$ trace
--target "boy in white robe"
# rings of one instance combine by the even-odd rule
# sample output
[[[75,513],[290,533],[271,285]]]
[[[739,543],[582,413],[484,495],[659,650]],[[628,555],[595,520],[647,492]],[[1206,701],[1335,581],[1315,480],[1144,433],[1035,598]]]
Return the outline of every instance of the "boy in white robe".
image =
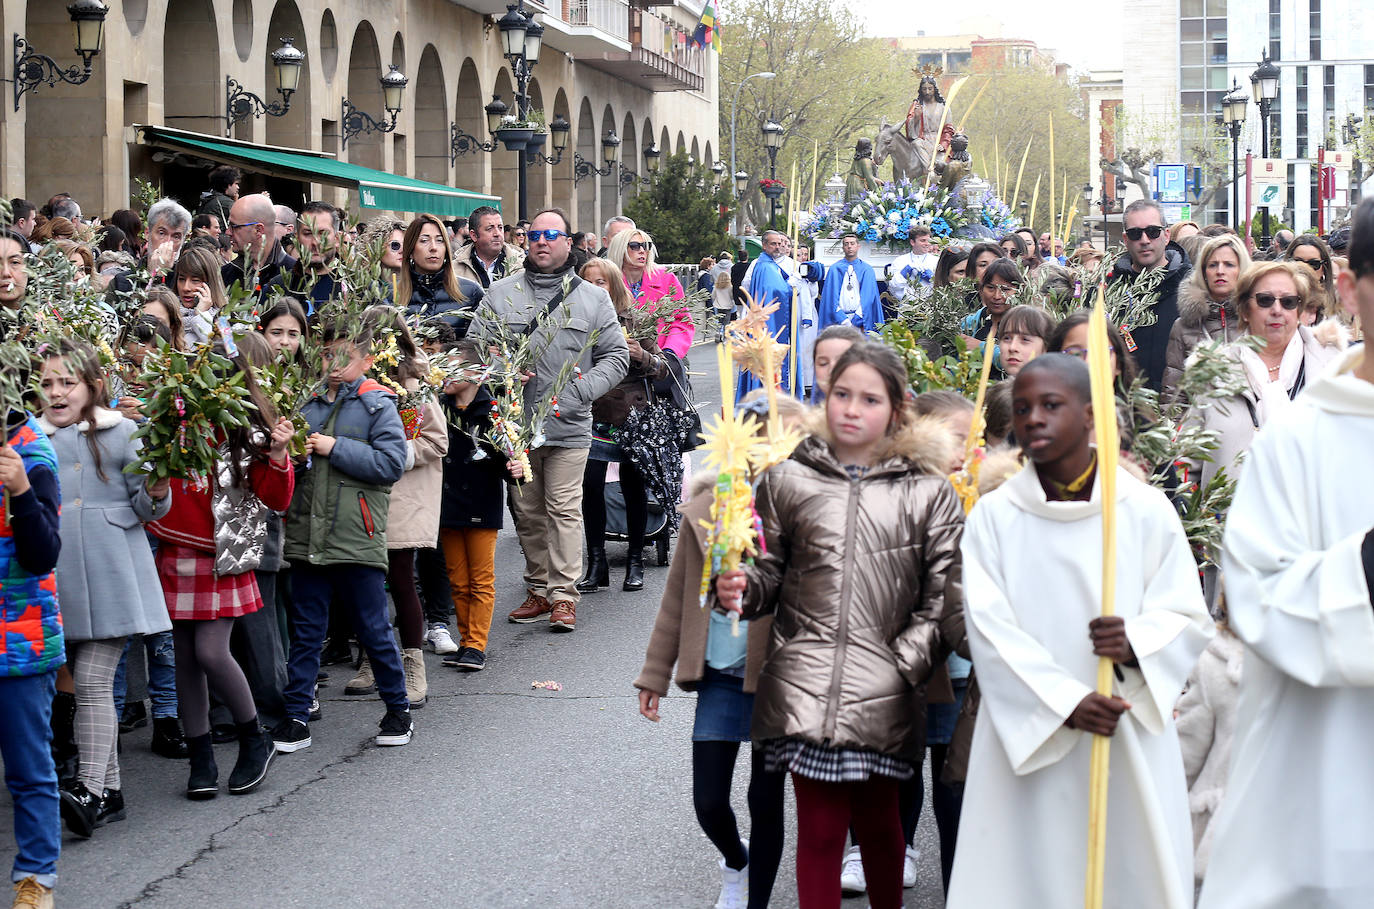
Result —
[[[1184,774],[1171,711],[1183,684],[1214,631],[1204,603],[1196,567],[1176,513],[1163,494],[1121,470],[1117,478],[1118,566],[1115,617],[1101,618],[1102,528],[1087,367],[1078,359],[1053,353],[1033,360],[1018,374],[1013,391],[1014,433],[1033,463],[979,502],[970,515],[963,539],[967,633],[983,699],[973,738],[948,906],[954,909],[1043,909],[1083,905],[1088,843],[1090,755],[1093,733],[1111,736],[1104,905],[1117,909],[1184,909],[1192,905],[1192,837]],[[1117,678],[1111,698],[1095,692],[1098,656],[1113,658]]]
[[[1281,418],[1267,423],[1250,450],[1228,518],[1222,562],[1231,628],[1247,647],[1230,773],[1199,905],[1205,909],[1364,908],[1374,904],[1374,646],[1374,361],[1366,345],[1349,350],[1327,373],[1312,381]],[[1344,306],[1367,327],[1374,324],[1374,200],[1365,200],[1354,214],[1349,263],[1337,280]]]

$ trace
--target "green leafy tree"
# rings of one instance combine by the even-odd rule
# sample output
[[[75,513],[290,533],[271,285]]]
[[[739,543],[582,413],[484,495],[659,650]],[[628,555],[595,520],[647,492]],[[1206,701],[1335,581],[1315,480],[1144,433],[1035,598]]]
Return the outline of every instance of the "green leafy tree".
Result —
[[[697,164],[689,164],[686,153],[678,153],[664,159],[659,172],[651,184],[625,205],[625,214],[651,235],[657,248],[657,261],[669,263],[695,263],[728,247],[732,197],[727,181],[723,179],[718,184],[714,175]]]

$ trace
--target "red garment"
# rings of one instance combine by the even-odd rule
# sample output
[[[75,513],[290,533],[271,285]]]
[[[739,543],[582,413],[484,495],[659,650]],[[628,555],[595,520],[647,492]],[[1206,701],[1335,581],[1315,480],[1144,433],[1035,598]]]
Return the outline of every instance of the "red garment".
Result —
[[[215,570],[215,555],[198,549],[165,542],[159,546],[156,561],[169,616],[173,620],[211,620],[228,617],[238,617],[255,612],[263,606],[254,571],[247,571],[234,575],[216,575]]]
[[[165,517],[147,525],[149,530],[161,540],[214,554],[215,550],[210,488],[206,485],[198,489],[184,479],[173,479],[172,484],[172,502],[170,511]],[[248,478],[251,489],[268,508],[281,513],[289,507],[294,489],[294,473],[289,460],[279,464],[271,461],[255,463],[249,467]]]
[[[795,865],[800,909],[839,909],[841,902],[838,874],[843,859],[845,843],[852,822],[860,848],[871,909],[901,909],[905,848],[898,803],[898,782],[890,777],[874,776],[862,783],[824,783],[793,773],[792,778],[796,799],[798,836]]]

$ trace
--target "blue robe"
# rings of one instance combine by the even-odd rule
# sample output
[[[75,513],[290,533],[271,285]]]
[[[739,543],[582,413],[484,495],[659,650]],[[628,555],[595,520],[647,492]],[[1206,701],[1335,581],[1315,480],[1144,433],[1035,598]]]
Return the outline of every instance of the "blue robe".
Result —
[[[768,325],[770,332],[780,343],[791,344],[792,288],[777,262],[767,255],[762,255],[756,260],[747,289],[754,302],[763,308],[776,302],[780,305],[770,316]],[[750,391],[762,387],[762,383],[750,373],[742,369],[738,373],[736,381],[736,401],[740,400]],[[784,393],[800,396],[800,388],[792,389],[791,358],[790,354],[783,359],[780,386]]]
[[[864,332],[877,332],[883,323],[884,319],[875,273],[870,265],[858,259],[852,262],[843,259],[826,268],[825,279],[818,307],[819,330],[823,331],[827,327],[834,324],[852,324]],[[860,311],[851,316],[843,311],[839,305],[841,291],[851,268],[855,271],[858,281],[860,301]]]

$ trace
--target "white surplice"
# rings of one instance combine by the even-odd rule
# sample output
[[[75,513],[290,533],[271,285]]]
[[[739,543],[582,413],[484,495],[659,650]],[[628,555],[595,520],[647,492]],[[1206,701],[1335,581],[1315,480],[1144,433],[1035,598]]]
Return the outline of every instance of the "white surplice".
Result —
[[[1259,433],[1244,466],[1227,523],[1222,563],[1231,628],[1247,647],[1230,776],[1199,906],[1209,909],[1255,909],[1303,907],[1369,907],[1374,900],[1374,616],[1360,549],[1374,525],[1374,385],[1349,374],[1363,352],[1353,348]]]
[[[1092,653],[1087,623],[1100,614],[1102,554],[1100,485],[1087,502],[1047,502],[1033,465],[1027,467],[996,491],[981,499],[970,515],[962,543],[968,637],[982,700],[973,739],[948,906],[954,909],[1055,909],[1082,905],[1086,870],[1091,736],[1063,725],[1078,703],[1094,689],[1098,659]],[[1163,494],[1119,470],[1116,615],[1122,616],[1139,668],[1123,667],[1114,691],[1133,705],[1120,721],[1111,745],[1105,888],[1107,907],[1150,909],[1183,909],[1192,905],[1192,833],[1181,755],[1171,711],[1193,666],[1214,633],[1193,559],[1177,515]]]

